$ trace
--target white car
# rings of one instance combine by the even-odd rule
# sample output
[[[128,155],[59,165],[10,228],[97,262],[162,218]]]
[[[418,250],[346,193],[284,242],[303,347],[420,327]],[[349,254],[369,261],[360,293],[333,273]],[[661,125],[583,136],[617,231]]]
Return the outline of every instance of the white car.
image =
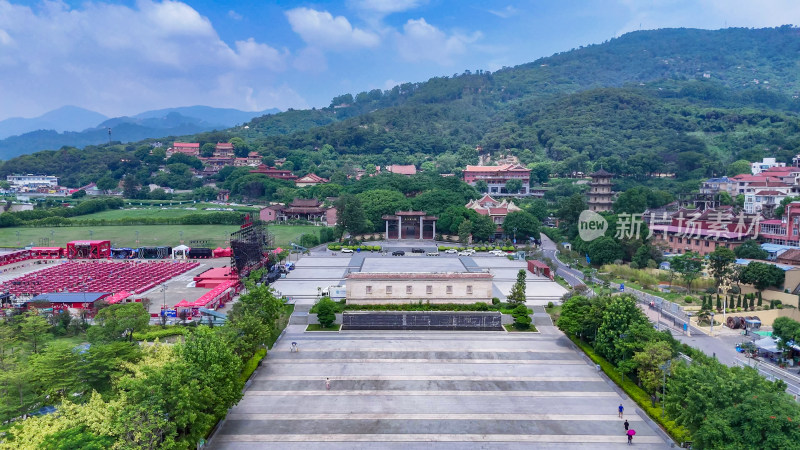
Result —
[[[496,249],[488,252],[490,254],[496,256],[504,256],[507,254],[501,250]]]
[[[472,254],[476,253],[476,250],[472,249],[473,248],[469,248],[462,251],[468,253],[470,254]]]
[[[464,250],[466,251],[461,251],[456,254],[459,256],[472,256],[473,254],[473,252],[468,251]]]
[[[437,251],[432,251],[425,254],[428,256],[439,256],[439,252]]]
[[[344,248],[342,250],[341,248],[341,253],[354,253],[354,251],[352,249]]]
[[[449,254],[455,254],[459,252],[455,249],[451,248],[444,251],[444,253]]]

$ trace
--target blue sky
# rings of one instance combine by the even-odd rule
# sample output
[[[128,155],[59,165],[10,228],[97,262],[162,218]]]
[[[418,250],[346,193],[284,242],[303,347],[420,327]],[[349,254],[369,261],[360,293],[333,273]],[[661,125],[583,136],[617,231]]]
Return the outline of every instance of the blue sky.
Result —
[[[35,116],[64,105],[76,105],[111,116],[133,114],[150,109],[198,104],[247,110],[301,108],[327,106],[335,95],[362,91],[478,69],[491,70],[521,64],[578,46],[599,43],[630,31],[669,27],[722,28],[727,26],[758,27],[800,24],[800,2],[793,0],[559,0],[457,1],[435,0],[350,0],[309,2],[254,0],[228,1],[38,1],[0,0],[0,118]]]

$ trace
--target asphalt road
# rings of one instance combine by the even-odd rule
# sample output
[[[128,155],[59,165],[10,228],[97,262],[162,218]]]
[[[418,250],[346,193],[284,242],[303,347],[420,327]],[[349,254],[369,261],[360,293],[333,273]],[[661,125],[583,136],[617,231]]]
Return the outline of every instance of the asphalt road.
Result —
[[[557,248],[555,243],[542,233],[541,240],[542,238],[542,250],[545,256],[549,258],[556,263],[557,267],[556,274],[563,278],[572,286],[580,284],[584,284],[584,277],[583,273],[577,270],[568,268],[567,265],[563,264],[557,257]]]

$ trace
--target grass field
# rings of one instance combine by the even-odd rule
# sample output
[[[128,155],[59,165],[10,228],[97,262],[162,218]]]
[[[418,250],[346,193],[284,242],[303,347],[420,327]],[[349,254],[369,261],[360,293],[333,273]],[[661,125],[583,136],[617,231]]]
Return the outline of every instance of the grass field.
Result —
[[[113,226],[30,228],[25,227],[5,228],[0,229],[0,247],[13,248],[30,245],[37,246],[56,246],[65,247],[68,241],[93,239],[100,240],[110,240],[113,247],[162,246],[177,246],[182,239],[186,245],[200,247],[227,247],[230,234],[240,228],[234,225],[148,225],[146,226]],[[319,233],[320,227],[296,225],[273,225],[268,228],[275,236],[276,246],[285,247],[304,233]],[[209,241],[195,244],[191,241]]]
[[[140,207],[136,209],[131,209],[109,210],[91,214],[76,217],[75,220],[92,219],[105,219],[109,220],[127,218],[160,218],[165,217],[169,218],[180,217],[187,215],[219,212],[221,211],[207,211],[202,208],[208,207],[221,208],[219,207],[228,208],[227,206],[204,204],[198,204],[195,209],[185,209],[191,206],[180,207],[176,206],[160,208],[158,207]],[[232,209],[241,212],[248,212],[252,214],[257,212],[259,208],[249,207],[237,207]],[[195,208],[195,206],[190,207]]]

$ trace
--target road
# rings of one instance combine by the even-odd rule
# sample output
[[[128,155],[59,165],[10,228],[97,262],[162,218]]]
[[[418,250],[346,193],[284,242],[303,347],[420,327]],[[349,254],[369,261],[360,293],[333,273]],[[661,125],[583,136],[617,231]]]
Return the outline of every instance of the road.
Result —
[[[720,335],[720,330],[715,330],[715,336],[710,336],[697,328],[690,325],[691,336],[687,336],[682,327],[682,322],[674,323],[671,317],[666,315],[660,316],[657,309],[652,309],[641,303],[637,303],[640,308],[659,329],[669,329],[677,340],[716,358],[720,362],[731,367],[745,363],[750,365],[755,364],[761,373],[769,379],[779,378],[788,384],[788,392],[800,398],[800,376],[795,375],[796,368],[791,373],[779,369],[772,364],[765,362],[756,362],[747,359],[735,349],[737,344],[749,339],[741,335],[733,333],[726,328]],[[557,249],[554,242],[542,234],[542,249],[545,256],[553,260],[558,266],[556,273],[561,276],[572,286],[579,284],[584,284],[584,277],[582,272],[569,268],[557,258]]]
[[[570,269],[567,265],[563,264],[557,257],[557,253],[558,251],[555,243],[542,233],[541,240],[542,238],[542,250],[545,256],[549,258],[557,265],[556,274],[562,277],[568,282],[570,286],[575,286],[579,284],[584,284],[583,280],[584,276],[582,272],[574,269]]]

